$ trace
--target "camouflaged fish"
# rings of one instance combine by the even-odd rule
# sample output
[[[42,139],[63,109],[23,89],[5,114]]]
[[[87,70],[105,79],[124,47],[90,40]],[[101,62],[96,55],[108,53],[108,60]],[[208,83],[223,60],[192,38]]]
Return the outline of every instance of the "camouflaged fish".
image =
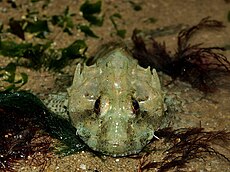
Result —
[[[100,50],[95,57],[95,63],[90,66],[78,64],[75,72],[72,86],[68,88],[67,93],[60,93],[59,95],[53,96],[52,100],[48,102],[48,107],[56,113],[70,118],[72,124],[76,129],[76,134],[92,149],[99,152],[116,157],[139,153],[150,141],[155,136],[154,131],[165,126],[164,119],[164,105],[160,82],[155,69],[151,71],[150,68],[145,69],[139,66],[137,60],[135,60],[124,45],[116,44],[109,44]]]

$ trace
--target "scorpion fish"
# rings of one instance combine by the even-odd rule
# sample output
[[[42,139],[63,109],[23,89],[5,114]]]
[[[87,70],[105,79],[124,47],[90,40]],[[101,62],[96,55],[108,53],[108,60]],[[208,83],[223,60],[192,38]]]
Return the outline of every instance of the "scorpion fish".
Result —
[[[153,132],[165,126],[165,120],[164,97],[162,93],[160,81],[155,69],[145,68],[140,67],[137,60],[133,58],[125,45],[118,43],[110,43],[102,47],[95,56],[93,61],[93,65],[79,64],[77,65],[71,87],[67,89],[67,92],[54,96],[47,102],[49,108],[56,113],[60,115],[65,116],[70,120],[72,125],[76,128],[76,133],[91,149],[114,157],[125,156],[139,153],[155,136]]]

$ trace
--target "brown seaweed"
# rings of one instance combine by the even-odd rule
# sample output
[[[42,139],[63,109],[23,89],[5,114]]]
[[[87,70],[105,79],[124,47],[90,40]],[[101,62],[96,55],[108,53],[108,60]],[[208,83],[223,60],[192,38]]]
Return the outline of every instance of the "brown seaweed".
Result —
[[[170,76],[174,79],[178,78],[183,81],[189,82],[192,86],[206,92],[214,91],[216,87],[213,77],[211,73],[216,73],[220,71],[230,72],[230,63],[227,59],[221,52],[225,50],[223,47],[206,47],[208,48],[201,47],[202,43],[191,45],[190,43],[191,37],[195,35],[199,30],[204,29],[217,29],[225,27],[220,21],[215,20],[211,20],[207,17],[203,19],[196,25],[186,29],[184,29],[179,33],[177,42],[178,46],[176,51],[173,55],[167,52],[165,44],[159,43],[152,37],[150,40],[151,44],[150,48],[147,49],[147,44],[142,37],[138,35],[138,31],[134,30],[132,38],[134,44],[133,53],[134,58],[136,58],[141,66],[146,68],[149,66],[156,69],[157,71],[161,71]]]

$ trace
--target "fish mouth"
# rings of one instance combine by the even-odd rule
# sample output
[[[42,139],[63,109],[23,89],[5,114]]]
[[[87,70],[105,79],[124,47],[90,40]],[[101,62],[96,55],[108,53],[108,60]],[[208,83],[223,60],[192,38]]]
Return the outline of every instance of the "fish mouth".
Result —
[[[120,154],[104,154],[106,155],[114,157],[114,158],[121,157],[134,155],[140,153],[141,149],[140,151],[132,151]]]
[[[153,136],[153,132],[152,130],[148,132],[140,132],[135,135],[131,135],[132,133],[130,135],[124,134],[120,134],[114,133],[109,135],[109,134],[101,133],[97,134],[97,132],[91,133],[81,129],[82,130],[77,130],[77,134],[86,145],[93,151],[94,151],[100,155],[106,155],[114,157],[122,157],[126,156],[133,155],[140,153],[145,146],[149,143]]]
[[[140,153],[142,149],[138,150],[131,150],[126,152],[122,151],[122,152],[117,151],[119,152],[115,151],[109,151],[98,149],[93,149],[94,151],[102,153],[104,155],[114,157],[114,158],[121,157],[134,155]],[[118,145],[114,146],[115,147]]]
[[[109,138],[95,137],[91,135],[91,137],[87,137],[79,135],[81,139],[90,149],[96,153],[103,155],[114,157],[121,157],[133,155],[140,153],[145,146],[150,142],[153,136],[151,136],[149,135],[154,133],[152,132],[149,134],[144,135],[144,137],[135,137],[131,139],[121,138],[114,136]]]
[[[114,143],[113,141],[103,141],[105,142],[100,142],[96,145],[90,145],[89,143],[87,144],[92,150],[100,153],[107,156],[117,157],[121,157],[128,156],[140,153],[143,148],[142,146],[136,146],[139,144],[137,143],[128,144],[125,142]],[[129,146],[132,145],[134,146]]]

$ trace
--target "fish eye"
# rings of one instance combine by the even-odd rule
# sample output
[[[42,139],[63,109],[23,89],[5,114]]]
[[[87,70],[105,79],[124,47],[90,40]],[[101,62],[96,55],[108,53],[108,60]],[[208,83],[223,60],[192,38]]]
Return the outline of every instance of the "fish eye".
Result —
[[[95,101],[94,108],[94,112],[97,114],[101,113],[100,112],[100,106],[101,104],[100,97]]]
[[[139,110],[140,112],[140,107],[138,101],[137,100],[133,98],[132,101],[132,106],[133,112],[134,114],[138,114]]]

